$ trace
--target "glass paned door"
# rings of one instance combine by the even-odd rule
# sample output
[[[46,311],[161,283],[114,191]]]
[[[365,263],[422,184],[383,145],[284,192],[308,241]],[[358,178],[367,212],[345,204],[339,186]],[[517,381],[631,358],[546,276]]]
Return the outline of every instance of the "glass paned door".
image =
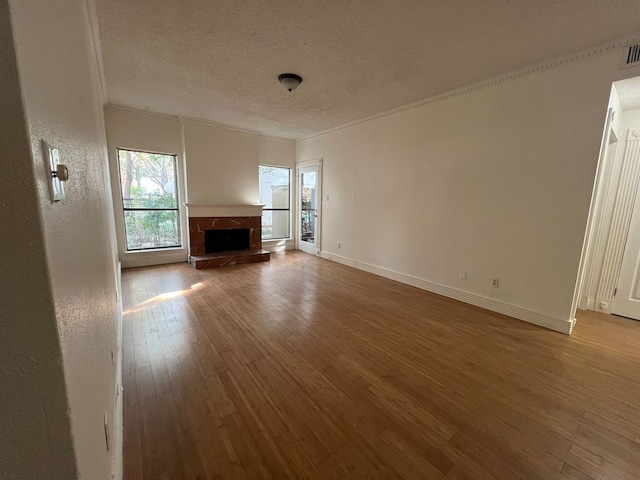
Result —
[[[298,185],[298,208],[299,214],[298,237],[298,249],[314,255],[318,254],[319,250],[318,242],[319,238],[319,212],[320,193],[319,170],[319,166],[311,166],[299,168]]]

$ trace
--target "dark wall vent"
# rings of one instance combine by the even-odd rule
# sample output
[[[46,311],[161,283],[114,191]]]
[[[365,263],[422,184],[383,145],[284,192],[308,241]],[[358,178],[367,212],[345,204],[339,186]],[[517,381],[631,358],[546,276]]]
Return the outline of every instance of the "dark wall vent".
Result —
[[[640,44],[636,44],[629,47],[628,48],[624,57],[622,61],[621,68],[627,68],[635,66],[640,65]]]

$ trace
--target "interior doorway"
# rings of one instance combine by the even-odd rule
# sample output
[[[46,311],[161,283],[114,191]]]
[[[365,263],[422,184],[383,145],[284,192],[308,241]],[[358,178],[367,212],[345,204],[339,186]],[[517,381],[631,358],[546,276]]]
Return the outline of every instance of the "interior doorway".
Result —
[[[613,83],[605,124],[587,232],[574,303],[574,308],[601,311],[640,320],[640,198],[638,191],[640,176],[640,90],[640,77]]]
[[[301,162],[296,165],[297,191],[296,211],[297,209],[296,243],[298,249],[307,253],[315,255],[320,255],[322,203],[322,158]]]
[[[640,258],[640,196],[636,190],[635,200],[628,233],[626,241],[618,280],[616,288],[616,292],[612,306],[612,313],[617,315],[640,320],[640,266],[639,262]]]

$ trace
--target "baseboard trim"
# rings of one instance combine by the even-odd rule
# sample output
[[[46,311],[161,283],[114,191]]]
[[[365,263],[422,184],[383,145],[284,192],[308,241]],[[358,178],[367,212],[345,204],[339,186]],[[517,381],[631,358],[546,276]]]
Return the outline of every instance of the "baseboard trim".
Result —
[[[282,240],[264,240],[262,243],[262,249],[271,252],[276,252],[295,249],[295,241],[292,239],[284,239]]]
[[[146,266],[158,265],[174,263],[187,262],[188,259],[185,251],[178,252],[180,253],[160,254],[155,252],[146,254],[132,254],[136,256],[121,259],[122,268],[132,268]]]
[[[439,284],[423,279],[353,259],[328,252],[322,251],[320,256],[329,260],[390,279],[450,298],[540,326],[565,334],[570,334],[575,323],[575,319],[569,319],[565,320],[553,317],[491,298]]]

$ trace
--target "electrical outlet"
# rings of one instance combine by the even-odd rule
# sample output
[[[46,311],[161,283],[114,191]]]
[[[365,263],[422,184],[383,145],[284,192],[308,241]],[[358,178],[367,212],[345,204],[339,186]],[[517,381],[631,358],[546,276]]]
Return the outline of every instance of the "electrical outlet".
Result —
[[[339,242],[336,243],[336,248],[339,249],[341,248],[341,243]]]
[[[459,278],[462,280],[466,280],[467,278],[467,274],[466,270],[460,270],[459,273]]]
[[[491,280],[491,286],[494,288],[499,288],[499,282],[500,282],[498,278],[495,278]]]

